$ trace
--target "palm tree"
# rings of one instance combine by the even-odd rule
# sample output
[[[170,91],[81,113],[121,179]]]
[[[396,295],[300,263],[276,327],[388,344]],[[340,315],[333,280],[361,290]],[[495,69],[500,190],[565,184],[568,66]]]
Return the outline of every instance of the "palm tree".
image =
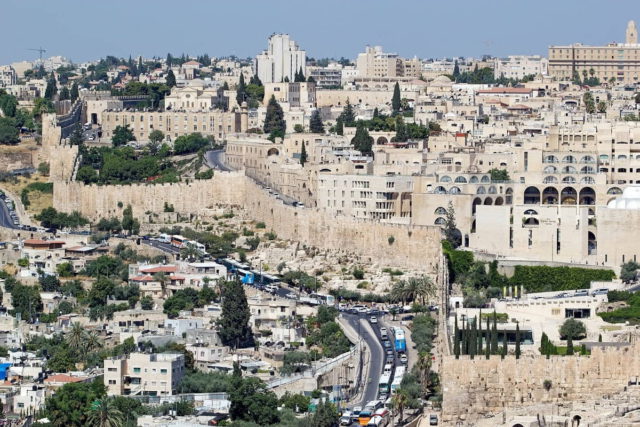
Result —
[[[88,415],[87,425],[93,427],[123,427],[123,413],[115,406],[113,398],[108,397],[97,402],[97,404],[93,406]]]
[[[85,346],[85,341],[87,337],[87,333],[83,327],[79,322],[74,322],[70,330],[65,337],[67,343],[71,350],[80,355],[83,351]]]
[[[163,272],[158,272],[153,274],[153,280],[159,282],[161,287],[162,293],[162,297],[166,297],[166,287],[167,277],[165,273]]]
[[[189,243],[181,249],[180,253],[181,257],[186,259],[191,260],[198,258],[200,256],[200,252],[194,244]]]
[[[425,394],[428,392],[429,384],[429,378],[432,362],[431,354],[428,352],[421,352],[418,357],[417,365],[420,372],[420,381],[422,385],[423,390]]]
[[[392,407],[399,415],[399,421],[402,421],[403,417],[403,412],[408,400],[407,395],[402,390],[398,390],[392,398]]]
[[[87,350],[90,351],[98,349],[103,347],[103,342],[95,331],[92,331],[87,334],[86,338],[86,342]]]

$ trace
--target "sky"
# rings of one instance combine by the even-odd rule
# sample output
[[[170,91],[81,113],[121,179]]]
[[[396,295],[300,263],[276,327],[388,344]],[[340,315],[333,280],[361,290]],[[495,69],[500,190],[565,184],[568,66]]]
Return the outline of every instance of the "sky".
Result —
[[[87,0],[1,0],[0,19],[3,37],[0,43],[0,64],[37,59],[39,53],[28,49],[41,47],[47,50],[44,56],[62,55],[76,62],[98,59],[107,55],[122,57],[143,55],[165,57],[167,53],[218,56],[232,55],[251,58],[266,48],[268,36],[273,33],[288,33],[310,57],[345,57],[353,59],[368,45],[382,45],[385,51],[397,53],[405,57],[434,58],[466,56],[525,54],[547,54],[548,46],[578,42],[598,45],[624,40],[625,26],[630,19],[640,20],[640,4],[637,0],[367,0]]]

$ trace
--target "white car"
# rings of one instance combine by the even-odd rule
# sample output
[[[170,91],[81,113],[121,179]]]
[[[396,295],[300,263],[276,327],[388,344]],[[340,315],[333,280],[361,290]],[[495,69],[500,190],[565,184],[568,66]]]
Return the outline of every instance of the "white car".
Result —
[[[402,364],[406,364],[408,363],[408,359],[406,355],[407,354],[403,354],[400,356],[400,360]]]
[[[292,292],[286,295],[287,298],[292,299],[297,299],[297,294],[296,294]]]
[[[373,316],[371,316],[369,320],[370,320],[370,323],[375,324],[379,323],[378,322],[378,321],[377,317]]]

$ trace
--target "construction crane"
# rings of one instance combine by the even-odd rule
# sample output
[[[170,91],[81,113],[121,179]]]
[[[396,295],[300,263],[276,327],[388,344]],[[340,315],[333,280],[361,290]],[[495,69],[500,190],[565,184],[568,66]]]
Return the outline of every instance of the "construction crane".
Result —
[[[41,47],[39,48],[30,48],[27,50],[35,51],[39,52],[39,57],[40,61],[42,61],[42,57],[43,53],[47,52],[47,50]]]

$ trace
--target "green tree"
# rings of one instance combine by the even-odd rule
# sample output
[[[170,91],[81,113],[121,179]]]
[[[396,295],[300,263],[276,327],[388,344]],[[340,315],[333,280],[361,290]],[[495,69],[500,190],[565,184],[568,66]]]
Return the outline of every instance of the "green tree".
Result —
[[[304,166],[307,161],[307,157],[306,146],[303,140],[301,147],[300,159],[300,163],[304,168]]]
[[[130,235],[139,233],[140,224],[138,220],[134,218],[132,213],[132,209],[129,204],[123,211],[122,226],[123,229],[129,232]]]
[[[510,179],[509,175],[507,170],[494,168],[489,171],[491,179],[492,182],[499,181],[509,181]]]
[[[144,296],[144,297],[140,299],[140,303],[142,311],[143,310],[152,310],[154,306],[154,304],[153,299],[149,296]]]
[[[69,138],[69,143],[72,145],[79,145],[83,144],[84,140],[82,127],[78,121],[74,126],[74,128]]]
[[[263,130],[265,133],[269,134],[272,141],[275,141],[275,138],[284,138],[286,130],[286,122],[284,119],[284,114],[282,108],[276,100],[273,94],[269,101],[267,108]]]
[[[161,130],[155,129],[149,135],[149,141],[153,143],[159,144],[164,140],[165,136],[163,132]]]
[[[396,142],[406,142],[409,138],[407,130],[407,128],[402,117],[403,116],[397,116],[396,119],[395,123],[396,129],[396,134],[394,138],[395,143]]]
[[[353,107],[350,103],[349,99],[347,99],[345,106],[342,113],[341,112],[340,118],[344,126],[351,127],[355,126],[355,113]]]
[[[625,262],[621,267],[620,279],[625,283],[634,282],[636,279],[637,270],[640,269],[640,264],[633,261]]]
[[[391,404],[394,411],[399,414],[399,419],[401,423],[403,419],[403,413],[406,406],[408,402],[408,398],[405,392],[400,391],[393,394]]]
[[[98,181],[98,175],[95,169],[90,166],[86,165],[85,166],[81,166],[78,170],[76,174],[76,179],[87,184],[93,183]]]
[[[39,279],[39,283],[43,292],[56,292],[60,290],[60,285],[61,285],[59,280],[56,276],[52,275],[41,275]]]
[[[76,83],[74,83],[71,88],[70,94],[70,98],[72,102],[75,102],[79,97],[79,91],[78,84]]]
[[[128,124],[124,126],[117,125],[114,130],[112,138],[112,143],[114,147],[116,147],[124,145],[131,141],[136,141],[135,137],[132,130],[130,129]]]
[[[582,337],[586,336],[586,326],[580,321],[573,318],[569,318],[562,324],[559,330],[559,333],[562,339],[578,339]]]
[[[64,86],[61,90],[59,95],[59,99],[60,101],[65,100],[69,100],[70,98],[70,92],[68,88],[69,87]]]
[[[600,113],[606,113],[607,109],[607,105],[606,102],[602,101],[599,101],[597,105],[597,111]]]
[[[238,280],[226,282],[222,287],[222,310],[221,315],[218,321],[218,333],[224,344],[237,348],[243,346],[251,346],[253,341],[251,330],[249,323],[250,313],[244,288]]]
[[[520,349],[521,343],[521,335],[519,325],[517,322],[516,327],[516,334],[515,351],[515,355],[516,359],[519,359],[521,354],[521,347]]]
[[[80,356],[85,353],[86,346],[86,342],[88,335],[86,331],[82,325],[78,322],[74,322],[71,327],[71,328],[65,335],[65,340],[70,349],[73,351],[76,356]]]
[[[460,331],[458,325],[457,315],[455,316],[454,335],[454,354],[457,360],[459,358],[460,354]]]
[[[454,63],[453,76],[454,80],[458,81],[456,80],[459,78],[460,74],[460,69],[457,59]]]
[[[9,117],[0,117],[0,144],[16,144],[20,142],[19,134],[19,130],[16,125],[15,120]]]
[[[397,81],[394,87],[394,89],[392,98],[391,102],[392,106],[392,112],[394,116],[398,114],[400,114],[399,113],[401,109],[401,99],[399,83]]]
[[[321,118],[320,113],[320,111],[316,109],[313,112],[310,119],[310,132],[313,133],[323,134],[324,132],[324,125]]]
[[[342,119],[342,118],[339,117],[336,122],[335,129],[336,134],[342,136],[344,133],[344,125]]]
[[[233,380],[232,387],[229,394],[229,399],[231,403],[229,413],[233,420],[241,420],[250,421],[262,425],[276,424],[279,420],[279,411],[277,410],[278,400],[274,392],[268,391],[265,384],[259,379],[254,377],[244,378],[234,375]]]
[[[574,353],[574,349],[573,340],[570,336],[567,341],[567,344],[566,355],[573,355]]]
[[[351,142],[355,149],[359,151],[364,155],[372,154],[373,138],[370,136],[368,131],[363,122],[358,122],[356,129],[356,133],[354,137]]]
[[[106,394],[106,389],[101,378],[89,383],[70,383],[63,386],[47,399],[44,411],[44,415],[51,420],[51,424],[57,427],[69,426],[72,427],[83,427],[88,425],[88,418],[92,405],[95,405],[97,400],[102,399]]]
[[[45,91],[44,98],[48,99],[49,100],[53,100],[54,97],[57,93],[57,87],[56,80],[52,71],[50,78],[48,79]]]
[[[18,282],[14,286],[11,292],[13,311],[15,314],[20,313],[22,320],[31,321],[37,313],[41,312],[43,307],[38,288],[35,286],[25,286]]]
[[[310,418],[305,424],[310,427],[333,427],[338,425],[339,414],[334,404],[326,400],[322,401],[317,405],[316,410]]]
[[[455,218],[455,211],[452,202],[450,201],[446,212],[444,232],[445,238],[451,245],[454,249],[458,247],[462,243],[460,233],[457,229]]]
[[[244,102],[246,101],[247,95],[246,90],[246,86],[243,73],[241,73],[238,85],[236,91],[236,100],[238,105],[240,105]]]
[[[171,69],[169,69],[169,70],[166,77],[166,85],[170,88],[172,88],[176,86],[176,79],[175,75]]]

